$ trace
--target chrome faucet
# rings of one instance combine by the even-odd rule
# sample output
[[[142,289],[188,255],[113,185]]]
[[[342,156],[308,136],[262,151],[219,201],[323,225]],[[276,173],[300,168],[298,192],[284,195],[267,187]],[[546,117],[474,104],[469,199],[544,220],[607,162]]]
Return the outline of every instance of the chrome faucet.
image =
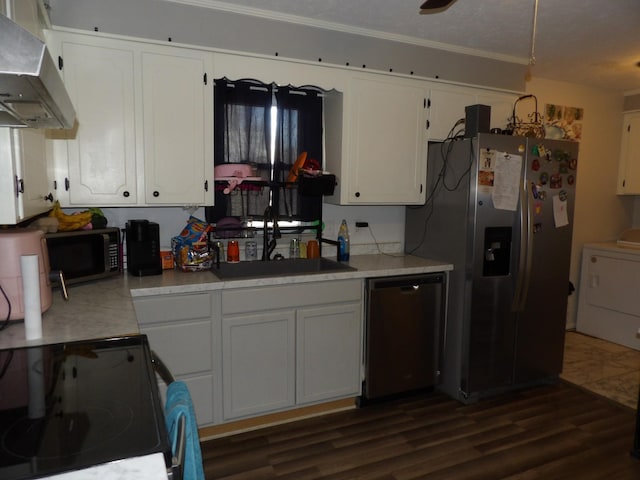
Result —
[[[271,206],[267,206],[263,215],[263,244],[262,261],[269,261],[271,256],[277,245],[277,239],[281,238],[281,234],[278,225],[278,220]],[[269,234],[268,223],[270,219],[272,222],[272,236],[269,240]]]

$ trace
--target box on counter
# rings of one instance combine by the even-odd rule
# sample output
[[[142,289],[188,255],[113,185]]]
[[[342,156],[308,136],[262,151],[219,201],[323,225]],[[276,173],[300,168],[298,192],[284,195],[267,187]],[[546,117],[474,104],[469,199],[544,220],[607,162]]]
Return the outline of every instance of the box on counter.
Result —
[[[174,257],[171,249],[167,248],[163,248],[160,252],[161,262],[163,271],[164,270],[174,269]]]

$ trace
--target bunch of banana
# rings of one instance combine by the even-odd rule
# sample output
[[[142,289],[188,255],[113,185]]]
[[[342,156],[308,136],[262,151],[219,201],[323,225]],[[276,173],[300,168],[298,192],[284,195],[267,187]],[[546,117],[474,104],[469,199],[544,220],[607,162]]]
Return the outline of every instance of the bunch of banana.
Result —
[[[62,211],[59,202],[56,202],[48,216],[57,218],[59,223],[58,228],[59,231],[69,231],[78,230],[84,227],[92,221],[93,213],[92,211],[79,212],[72,214],[67,214]]]

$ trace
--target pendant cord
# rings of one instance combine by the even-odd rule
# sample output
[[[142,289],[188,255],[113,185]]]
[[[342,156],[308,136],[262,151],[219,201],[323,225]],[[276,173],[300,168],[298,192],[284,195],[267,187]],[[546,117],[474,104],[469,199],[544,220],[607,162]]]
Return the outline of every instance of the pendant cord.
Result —
[[[538,0],[534,1],[533,25],[532,25],[531,48],[530,54],[529,65],[535,65],[536,61],[535,56],[535,42],[537,26],[538,2]]]

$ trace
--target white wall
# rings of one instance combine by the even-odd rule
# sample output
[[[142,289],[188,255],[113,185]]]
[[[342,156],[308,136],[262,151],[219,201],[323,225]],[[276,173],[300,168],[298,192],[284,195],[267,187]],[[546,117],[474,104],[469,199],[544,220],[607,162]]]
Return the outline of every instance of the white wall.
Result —
[[[356,255],[381,252],[394,254],[403,252],[404,242],[404,225],[405,207],[385,206],[338,206],[325,204],[323,208],[323,217],[325,225],[323,236],[330,239],[336,239],[341,220],[346,218],[350,231],[351,253]],[[102,208],[110,226],[124,228],[128,220],[137,219],[144,219],[158,223],[160,227],[160,242],[162,247],[170,246],[172,237],[178,235],[182,230],[191,214],[203,220],[205,219],[204,209],[200,208],[194,211],[176,207],[171,208],[154,207],[126,208]],[[279,242],[278,250],[284,254],[287,248],[287,238]],[[355,221],[364,221],[369,223],[369,228],[355,228]],[[332,256],[332,249],[325,246],[324,255]]]
[[[586,87],[580,85],[537,78],[533,78],[527,85],[527,92],[536,95],[538,102],[538,108],[542,112],[545,104],[550,103],[584,108],[583,132],[580,147],[576,193],[576,203],[573,230],[573,241],[570,278],[577,290],[579,283],[581,254],[584,243],[608,241],[616,239],[619,233],[632,224],[633,198],[616,196],[616,187],[623,105],[623,96],[618,93]],[[570,297],[567,315],[567,328],[575,327],[578,292]]]

